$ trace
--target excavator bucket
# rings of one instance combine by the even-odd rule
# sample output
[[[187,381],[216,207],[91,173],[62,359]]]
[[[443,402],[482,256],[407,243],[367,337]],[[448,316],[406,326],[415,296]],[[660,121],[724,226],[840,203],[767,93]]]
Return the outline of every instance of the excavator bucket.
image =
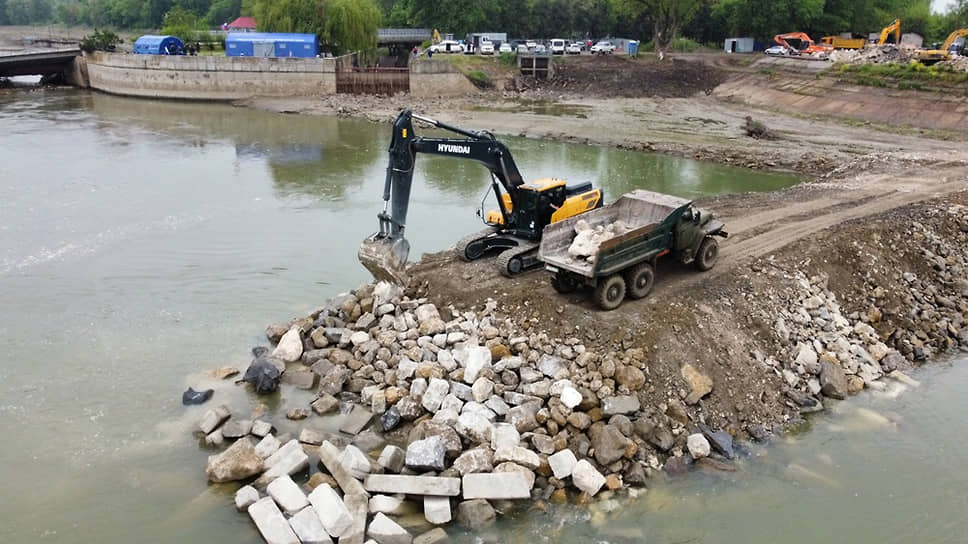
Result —
[[[375,235],[364,240],[359,249],[358,258],[363,265],[373,276],[378,281],[386,281],[403,286],[407,284],[408,277],[406,273],[406,265],[410,249],[409,242],[403,238],[392,239]]]

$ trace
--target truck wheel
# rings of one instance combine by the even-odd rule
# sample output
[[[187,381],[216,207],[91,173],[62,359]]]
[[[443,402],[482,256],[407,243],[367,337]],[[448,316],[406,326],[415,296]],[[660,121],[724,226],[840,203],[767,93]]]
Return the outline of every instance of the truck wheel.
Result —
[[[707,236],[700,245],[695,258],[695,266],[700,271],[707,271],[713,268],[717,261],[718,257],[718,243],[713,237]]]
[[[629,298],[635,299],[639,299],[643,298],[649,294],[654,284],[655,275],[653,266],[649,262],[644,262],[628,270],[625,275],[625,281],[627,288]]]
[[[552,286],[558,293],[565,294],[571,293],[577,290],[581,283],[573,276],[565,272],[559,272],[552,276],[551,282]]]
[[[626,290],[626,284],[624,278],[619,274],[614,274],[602,280],[598,284],[595,289],[594,295],[597,305],[603,310],[612,310],[618,307],[624,298]]]

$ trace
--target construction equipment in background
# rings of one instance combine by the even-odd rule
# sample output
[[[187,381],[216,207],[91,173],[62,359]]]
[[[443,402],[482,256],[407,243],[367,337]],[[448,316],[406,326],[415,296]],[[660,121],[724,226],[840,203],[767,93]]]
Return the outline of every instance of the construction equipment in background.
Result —
[[[959,38],[968,37],[968,28],[963,28],[954,31],[949,35],[943,44],[939,49],[919,49],[914,52],[914,59],[926,64],[932,64],[941,61],[950,60],[951,56],[951,48]]]
[[[897,18],[889,25],[882,30],[876,45],[884,45],[889,37],[893,34],[894,38],[893,44],[900,45],[901,37],[901,32],[900,28],[901,24],[901,20]]]
[[[821,38],[821,44],[830,46],[832,49],[841,50],[856,50],[863,49],[867,44],[867,40],[863,38],[845,38],[837,36],[826,36]]]
[[[803,55],[824,56],[834,49],[831,45],[817,44],[805,33],[801,32],[793,32],[784,34],[776,35],[774,39],[776,43],[799,55]]]
[[[404,236],[416,156],[419,152],[472,160],[482,163],[491,172],[491,188],[497,200],[498,209],[484,213],[483,206],[478,212],[488,227],[457,242],[456,249],[460,258],[469,262],[497,252],[497,265],[503,275],[512,276],[538,264],[537,249],[545,226],[603,206],[602,190],[594,189],[590,182],[568,186],[564,180],[547,178],[525,183],[507,147],[485,131],[471,131],[443,123],[405,110],[394,121],[383,195],[384,207],[378,216],[380,230],[362,242],[358,258],[376,279],[405,285],[407,279],[405,271],[410,245]],[[413,129],[412,119],[458,134],[464,138],[417,137]]]

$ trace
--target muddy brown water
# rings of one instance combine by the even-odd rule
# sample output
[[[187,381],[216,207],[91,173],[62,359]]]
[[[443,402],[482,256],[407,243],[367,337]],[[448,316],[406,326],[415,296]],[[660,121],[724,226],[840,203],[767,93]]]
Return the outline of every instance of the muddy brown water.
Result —
[[[284,411],[307,400],[304,393],[256,399],[228,382],[217,383],[202,373],[226,363],[245,369],[250,345],[264,344],[264,324],[312,311],[323,299],[367,281],[354,253],[360,240],[376,228],[389,127],[356,121],[271,114],[221,105],[132,100],[74,90],[16,90],[0,93],[0,345],[7,360],[0,367],[0,474],[2,478],[0,542],[259,541],[249,521],[229,506],[234,486],[208,486],[204,476],[205,451],[189,434],[204,408],[180,406],[180,395],[186,386],[217,388],[214,403],[226,403],[242,414],[264,401],[266,414],[285,431]],[[768,492],[777,504],[767,518],[779,520],[793,483],[770,476],[773,464],[742,461],[743,470],[726,478],[687,478],[658,486],[617,513],[592,515],[564,507],[549,515],[523,511],[496,525],[488,539],[499,541],[555,534],[575,542],[638,537],[611,535],[604,528],[643,529],[652,541],[742,542],[712,537],[733,534],[732,523],[750,526],[761,516],[759,495]],[[526,178],[553,176],[601,184],[609,200],[632,188],[646,188],[691,197],[729,192],[773,190],[795,183],[796,177],[753,172],[706,163],[609,149],[512,138],[507,140]],[[419,159],[408,230],[414,255],[443,248],[480,225],[474,213],[488,185],[486,170],[476,164],[440,158]],[[817,456],[829,446],[810,442],[822,432],[812,431],[788,455]],[[824,475],[870,494],[878,479],[851,481],[855,470]],[[852,467],[883,466],[883,453],[834,458]],[[902,453],[933,452],[942,436],[940,419],[934,437],[906,447]],[[883,434],[842,432],[843,442],[883,444]],[[959,451],[952,446],[937,463],[955,467]],[[896,442],[914,425],[900,425],[888,434]],[[928,379],[920,391],[929,392],[949,384]],[[809,488],[807,498],[820,503],[825,490]],[[934,477],[933,463],[920,463],[923,477]],[[893,464],[879,479],[886,482],[899,474]],[[764,454],[773,459],[786,455],[782,445]],[[925,515],[922,522],[955,523]]]

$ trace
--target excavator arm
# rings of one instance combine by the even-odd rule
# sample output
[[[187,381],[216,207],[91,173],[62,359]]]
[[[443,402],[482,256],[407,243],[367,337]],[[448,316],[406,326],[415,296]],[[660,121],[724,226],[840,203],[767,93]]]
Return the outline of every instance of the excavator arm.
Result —
[[[406,284],[405,268],[409,252],[409,243],[404,236],[409,205],[416,153],[428,153],[478,161],[490,170],[492,177],[492,186],[505,224],[511,224],[510,215],[517,209],[518,187],[525,184],[508,148],[487,132],[474,132],[440,122],[405,110],[395,119],[389,151],[389,162],[386,173],[383,196],[384,203],[383,210],[378,214],[379,230],[364,241],[360,247],[359,259],[375,278],[401,284]],[[413,128],[412,119],[464,136],[461,138],[416,137]],[[501,194],[501,186],[510,197],[511,209],[507,209]]]
[[[901,22],[899,18],[893,22],[881,31],[877,45],[884,45],[891,34],[893,33],[894,37],[894,43],[900,46],[900,35],[901,33],[900,28]]]

